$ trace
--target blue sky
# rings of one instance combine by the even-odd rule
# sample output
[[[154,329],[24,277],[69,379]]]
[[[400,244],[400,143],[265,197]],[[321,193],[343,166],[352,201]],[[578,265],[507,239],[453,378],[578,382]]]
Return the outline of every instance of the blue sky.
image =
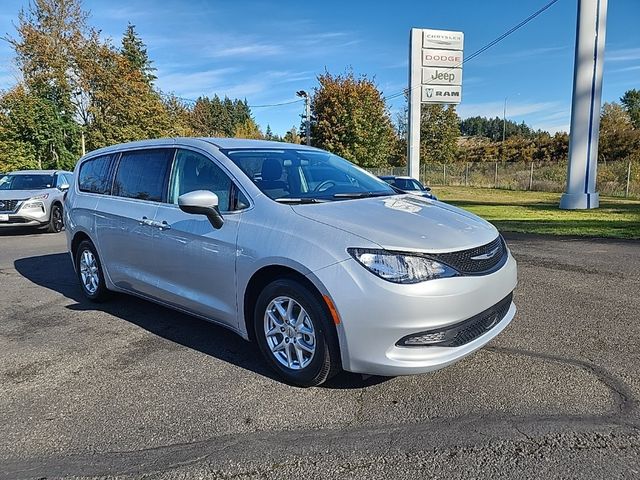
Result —
[[[317,86],[316,76],[326,70],[338,74],[347,68],[373,77],[385,95],[395,94],[407,86],[408,37],[410,27],[462,30],[465,34],[465,54],[470,54],[545,4],[547,0],[472,0],[375,2],[371,1],[238,1],[85,0],[84,5],[91,13],[90,23],[117,44],[128,22],[133,23],[147,45],[158,74],[157,85],[163,90],[187,98],[215,94],[246,98],[251,106],[293,101],[299,89],[311,90]],[[569,122],[577,0],[560,0],[553,7],[499,44],[464,66],[463,99],[458,111],[463,118],[472,115],[502,116],[503,100],[508,96],[507,117],[550,131],[568,130]],[[628,88],[640,88],[640,0],[610,0],[609,5],[604,76],[603,101],[617,100]],[[275,132],[282,134],[292,126],[299,125],[303,103],[252,110],[263,130],[268,123]],[[27,4],[27,0],[3,0],[0,15],[0,33],[12,34],[19,9]],[[15,83],[17,73],[10,63],[12,53],[6,42],[0,42],[0,88],[7,88]],[[398,97],[389,106],[393,116],[402,109],[403,99]]]

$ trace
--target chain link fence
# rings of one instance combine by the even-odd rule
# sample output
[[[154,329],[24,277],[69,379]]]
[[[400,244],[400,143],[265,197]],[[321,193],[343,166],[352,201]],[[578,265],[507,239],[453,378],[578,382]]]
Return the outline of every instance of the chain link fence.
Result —
[[[426,186],[463,186],[517,190],[528,190],[550,192],[563,192],[566,184],[567,162],[472,162],[447,164],[425,163],[420,165],[420,179]],[[597,191],[603,196],[640,197],[640,162],[602,162],[598,164],[597,181]],[[382,167],[366,169],[375,175],[407,175],[407,167]]]

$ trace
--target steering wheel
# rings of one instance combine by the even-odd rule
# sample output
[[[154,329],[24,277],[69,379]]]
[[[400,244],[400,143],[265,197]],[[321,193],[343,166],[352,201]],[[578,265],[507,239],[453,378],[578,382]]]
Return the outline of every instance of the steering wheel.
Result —
[[[336,185],[335,181],[329,179],[329,180],[322,181],[322,182],[315,187],[313,191],[316,192],[320,192],[325,191],[332,187]]]

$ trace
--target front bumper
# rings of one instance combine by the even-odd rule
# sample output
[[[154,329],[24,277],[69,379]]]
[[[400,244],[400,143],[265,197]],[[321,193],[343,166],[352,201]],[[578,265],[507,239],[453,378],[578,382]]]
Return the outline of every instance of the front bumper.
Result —
[[[406,336],[460,323],[492,307],[509,295],[515,288],[517,281],[517,268],[515,259],[510,254],[504,266],[492,274],[481,276],[465,276],[435,280],[412,285],[399,285],[382,280],[368,271],[354,260],[347,260],[314,272],[315,277],[326,287],[342,320],[337,328],[340,344],[343,368],[351,372],[391,376],[424,373],[450,365],[479,349],[504,330],[515,316],[516,308],[512,302],[504,317],[490,329],[473,340],[458,347],[424,346],[400,346],[396,343]]]
[[[41,226],[46,224],[50,221],[46,207],[44,209],[20,210],[16,213],[0,213],[0,228],[6,227],[8,228]]]

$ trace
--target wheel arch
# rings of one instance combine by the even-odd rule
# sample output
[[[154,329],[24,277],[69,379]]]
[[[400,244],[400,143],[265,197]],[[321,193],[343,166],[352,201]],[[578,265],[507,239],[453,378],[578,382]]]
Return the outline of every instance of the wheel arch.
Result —
[[[77,269],[76,262],[76,258],[77,250],[82,241],[87,240],[91,242],[95,247],[95,244],[86,232],[82,231],[77,231],[74,235],[71,242],[70,249],[72,259],[74,267],[74,269]]]
[[[266,286],[273,281],[280,278],[291,278],[308,288],[313,294],[317,295],[318,299],[326,310],[327,314],[331,316],[331,312],[328,307],[324,298],[326,291],[323,285],[316,285],[313,280],[293,267],[277,264],[260,267],[251,277],[246,286],[243,297],[243,318],[247,336],[251,342],[255,341],[254,324],[254,311],[259,295]]]

